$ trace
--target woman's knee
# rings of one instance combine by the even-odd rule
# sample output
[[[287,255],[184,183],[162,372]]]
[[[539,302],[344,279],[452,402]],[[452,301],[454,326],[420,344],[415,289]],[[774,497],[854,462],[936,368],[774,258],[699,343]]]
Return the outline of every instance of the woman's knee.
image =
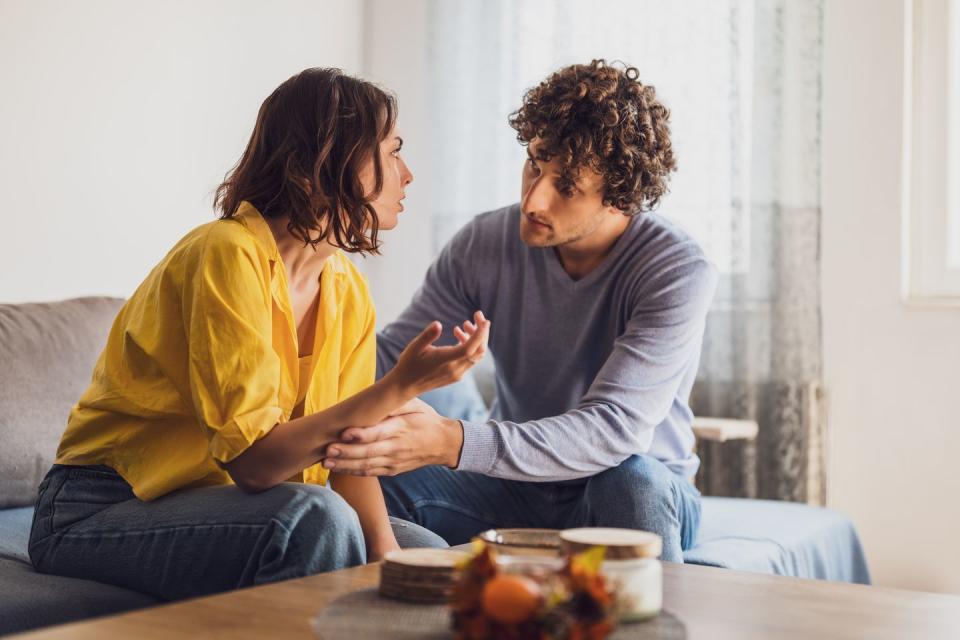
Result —
[[[340,495],[331,489],[322,486],[298,483],[284,483],[268,491],[284,494],[283,506],[276,515],[282,524],[292,532],[310,537],[328,536],[333,535],[343,540],[357,539],[362,545],[363,537],[357,513]]]
[[[291,572],[288,577],[324,572],[361,564],[366,561],[365,542],[357,513],[340,495],[328,488],[309,484],[285,483],[267,491],[280,495],[282,506],[274,513],[273,518],[279,526],[273,531],[264,562],[273,568],[260,567],[267,575],[274,571]],[[268,581],[281,578],[273,575]]]

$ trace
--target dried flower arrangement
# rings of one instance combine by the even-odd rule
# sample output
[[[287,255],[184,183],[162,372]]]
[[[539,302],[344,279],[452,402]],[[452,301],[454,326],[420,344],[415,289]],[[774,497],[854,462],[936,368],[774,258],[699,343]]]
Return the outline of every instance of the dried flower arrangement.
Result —
[[[498,564],[495,552],[481,542],[476,542],[474,554],[461,565],[459,579],[454,585],[451,600],[453,630],[459,640],[475,640],[494,638],[512,640],[599,640],[607,637],[615,627],[617,617],[614,607],[615,598],[605,577],[600,571],[605,551],[604,547],[595,547],[585,552],[568,557],[560,569],[530,573],[505,571]]]

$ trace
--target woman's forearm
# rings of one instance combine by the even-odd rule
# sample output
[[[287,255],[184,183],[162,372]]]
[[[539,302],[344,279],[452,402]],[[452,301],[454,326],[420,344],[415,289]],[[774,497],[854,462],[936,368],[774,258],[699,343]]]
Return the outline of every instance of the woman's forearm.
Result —
[[[388,374],[376,383],[347,399],[320,412],[278,424],[265,436],[254,443],[239,456],[225,465],[235,483],[246,491],[261,491],[275,485],[319,461],[326,446],[335,440],[343,429],[353,426],[366,427],[379,422],[416,395],[416,390],[406,388]]]
[[[399,548],[387,515],[387,510],[378,478],[334,474],[330,476],[331,487],[346,500],[357,513],[366,543],[368,562],[380,560],[387,551]]]
[[[325,448],[347,427],[367,427],[376,424],[420,393],[455,382],[482,357],[485,351],[490,324],[478,310],[474,317],[477,323],[465,322],[463,326],[453,328],[459,342],[458,346],[432,347],[433,342],[440,336],[441,327],[438,322],[431,323],[403,352],[397,365],[378,382],[344,401],[321,412],[276,425],[270,432],[225,466],[235,482],[246,491],[266,490],[319,461]]]

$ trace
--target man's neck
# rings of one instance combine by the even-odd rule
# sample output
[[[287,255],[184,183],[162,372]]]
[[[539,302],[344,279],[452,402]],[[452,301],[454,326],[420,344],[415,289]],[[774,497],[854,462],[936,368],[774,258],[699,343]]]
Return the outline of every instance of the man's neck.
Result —
[[[570,278],[576,281],[585,277],[600,265],[626,230],[631,220],[630,216],[622,215],[611,215],[593,232],[577,240],[557,246],[554,248],[561,265]]]

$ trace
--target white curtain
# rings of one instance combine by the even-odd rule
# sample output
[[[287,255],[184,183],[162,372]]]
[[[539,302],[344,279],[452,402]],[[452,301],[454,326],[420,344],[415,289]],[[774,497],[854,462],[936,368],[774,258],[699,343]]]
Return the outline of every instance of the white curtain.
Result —
[[[823,502],[824,490],[819,274],[819,125],[822,0],[553,0],[432,0],[428,10],[428,102],[433,119],[431,200],[435,251],[474,214],[518,201],[524,152],[507,123],[507,115],[519,106],[523,92],[563,65],[599,58],[624,61],[639,69],[641,82],[655,86],[659,97],[671,111],[671,127],[679,168],[659,210],[695,235],[723,274],[710,318],[693,406],[700,414],[756,418],[762,427],[756,444],[701,447],[704,464],[697,482],[706,493]]]

